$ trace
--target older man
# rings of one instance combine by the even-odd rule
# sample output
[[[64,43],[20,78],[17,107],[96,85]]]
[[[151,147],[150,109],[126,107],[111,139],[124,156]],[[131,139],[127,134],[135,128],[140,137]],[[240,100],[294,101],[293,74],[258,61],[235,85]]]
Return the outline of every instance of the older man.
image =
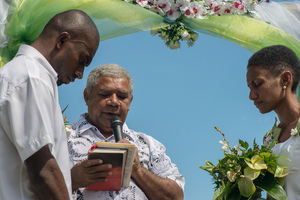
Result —
[[[74,191],[80,188],[77,192],[77,199],[93,200],[98,199],[155,199],[153,200],[172,199],[179,200],[183,199],[183,193],[185,181],[183,177],[179,172],[177,166],[171,162],[170,158],[165,153],[165,147],[159,142],[150,136],[143,133],[132,130],[128,128],[125,122],[133,97],[133,85],[131,77],[125,69],[115,64],[107,64],[94,69],[89,75],[86,88],[84,91],[84,97],[89,112],[81,115],[78,122],[73,124],[71,134],[68,140],[69,153],[71,162],[74,166],[71,171],[72,177],[72,187]],[[110,126],[110,120],[115,115],[119,116],[124,124],[123,129],[124,139],[118,141],[124,143],[131,143],[135,144],[138,150],[135,157],[130,184],[129,188],[123,188],[119,191],[99,191],[95,192],[86,190],[84,187],[96,182],[104,182],[106,176],[112,175],[102,170],[110,168],[111,164],[102,164],[102,160],[86,160],[88,149],[96,142],[115,142],[115,138]]]
[[[5,65],[0,71],[0,154],[1,158],[0,187],[0,200],[58,199],[65,200],[71,198],[71,186],[70,167],[68,161],[67,140],[61,111],[58,100],[57,85],[72,83],[77,78],[81,79],[85,66],[89,65],[98,47],[100,37],[96,26],[87,14],[78,10],[70,10],[54,16],[46,25],[39,37],[30,45],[22,45],[14,59]]]

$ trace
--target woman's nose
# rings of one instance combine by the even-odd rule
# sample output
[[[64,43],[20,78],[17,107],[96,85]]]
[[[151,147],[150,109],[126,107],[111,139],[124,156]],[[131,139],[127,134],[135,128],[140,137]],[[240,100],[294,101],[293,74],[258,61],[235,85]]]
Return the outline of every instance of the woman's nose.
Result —
[[[249,97],[250,100],[255,100],[257,98],[257,94],[252,90],[250,88]]]

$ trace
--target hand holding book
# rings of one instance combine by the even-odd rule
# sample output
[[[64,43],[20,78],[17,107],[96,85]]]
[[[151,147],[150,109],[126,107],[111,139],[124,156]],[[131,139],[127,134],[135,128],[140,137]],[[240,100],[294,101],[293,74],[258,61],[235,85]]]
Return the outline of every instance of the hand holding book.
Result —
[[[99,159],[103,160],[103,164],[111,164],[113,168],[105,170],[112,172],[112,175],[106,177],[107,181],[105,182],[101,182],[90,185],[86,187],[87,190],[106,191],[117,191],[121,189],[121,187],[128,187],[130,182],[132,167],[136,150],[135,144],[125,143],[114,143],[100,142],[96,142],[96,145],[91,148],[88,153],[88,159]]]
[[[85,160],[74,165],[72,169],[71,168],[72,184],[72,191],[74,191],[78,189],[78,188],[85,187],[94,183],[99,182],[105,182],[106,178],[107,177],[111,175],[111,172],[110,172],[106,170],[112,168],[112,164],[103,164],[103,161],[100,159],[94,159],[92,160]]]

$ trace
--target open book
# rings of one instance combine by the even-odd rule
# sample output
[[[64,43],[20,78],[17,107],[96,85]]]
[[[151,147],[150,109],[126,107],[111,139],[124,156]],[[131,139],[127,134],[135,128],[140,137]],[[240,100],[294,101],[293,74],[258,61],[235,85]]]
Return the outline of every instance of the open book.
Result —
[[[113,175],[106,177],[107,181],[93,184],[86,187],[87,190],[96,191],[119,191],[123,187],[128,187],[130,182],[132,167],[134,159],[136,149],[134,144],[122,143],[95,142],[97,143],[88,151],[88,159],[102,159],[104,164],[112,164],[112,168],[106,171],[112,171]]]

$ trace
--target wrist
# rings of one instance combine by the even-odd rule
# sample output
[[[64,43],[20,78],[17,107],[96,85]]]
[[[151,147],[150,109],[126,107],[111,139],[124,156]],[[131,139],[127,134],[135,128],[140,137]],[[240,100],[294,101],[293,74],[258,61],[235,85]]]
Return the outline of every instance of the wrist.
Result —
[[[139,176],[140,178],[143,173],[143,169],[145,169],[140,165],[133,167],[132,171],[132,175],[131,175],[134,180],[138,179]]]

